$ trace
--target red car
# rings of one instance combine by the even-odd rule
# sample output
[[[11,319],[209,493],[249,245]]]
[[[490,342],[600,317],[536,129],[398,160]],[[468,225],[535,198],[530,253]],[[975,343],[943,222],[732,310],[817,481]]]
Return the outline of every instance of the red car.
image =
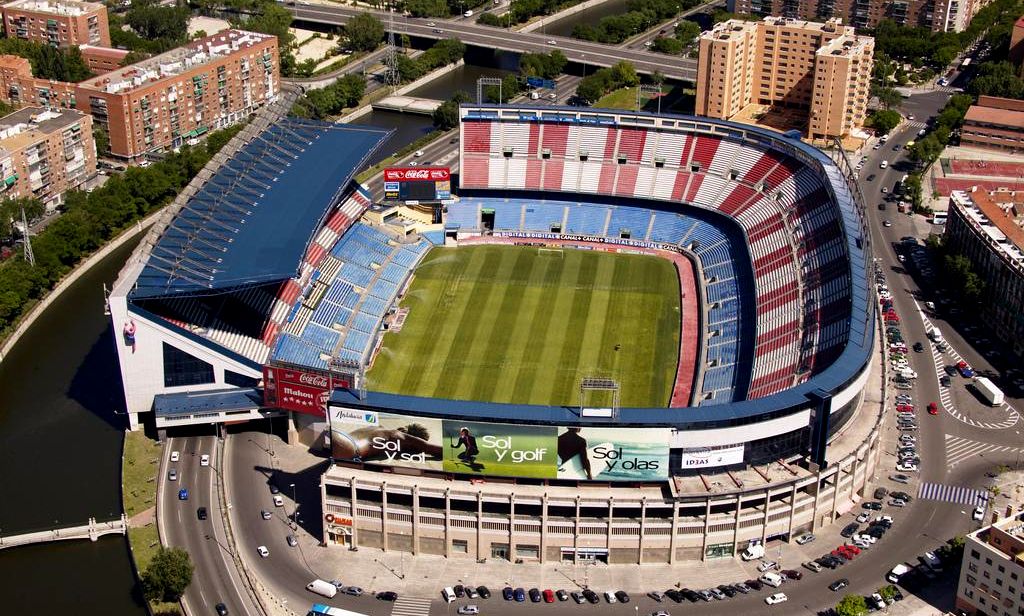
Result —
[[[935,402],[930,402],[927,408],[929,414],[933,415],[937,415],[938,414],[937,403]]]
[[[914,406],[909,404],[898,404],[896,407],[897,412],[914,412]]]
[[[848,552],[852,552],[855,556],[861,553],[861,549],[853,545],[846,544],[839,548]]]
[[[553,591],[549,589],[545,589],[542,594],[545,602],[548,603],[553,603],[555,600],[555,596]]]

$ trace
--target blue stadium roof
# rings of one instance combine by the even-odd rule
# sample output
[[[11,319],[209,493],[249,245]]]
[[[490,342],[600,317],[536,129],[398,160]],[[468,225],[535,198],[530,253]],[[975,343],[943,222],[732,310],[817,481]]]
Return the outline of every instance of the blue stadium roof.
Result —
[[[196,392],[184,392],[169,394],[159,394],[154,397],[154,410],[156,415],[162,417],[187,415],[199,413],[222,412],[255,409],[263,406],[263,396],[262,391],[255,388],[231,388],[227,389],[202,391]]]
[[[264,130],[230,157],[174,217],[151,250],[148,260],[137,280],[134,298],[207,293],[287,279],[295,275],[309,242],[353,176],[391,133],[374,127],[332,124],[287,118]]]

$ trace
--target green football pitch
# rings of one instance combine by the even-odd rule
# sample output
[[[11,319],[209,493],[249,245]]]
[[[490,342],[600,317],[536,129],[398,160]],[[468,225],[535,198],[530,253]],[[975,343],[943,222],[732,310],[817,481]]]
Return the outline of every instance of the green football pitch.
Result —
[[[583,377],[615,378],[620,386],[620,405],[627,407],[652,407],[668,405],[677,368],[680,327],[680,288],[674,264],[658,257],[571,249],[557,250],[518,246],[482,245],[432,249],[415,271],[415,278],[400,306],[410,311],[400,332],[388,332],[368,378],[371,390],[440,398],[553,405],[579,405],[579,384]],[[589,406],[608,405],[607,394],[596,393],[585,402]]]

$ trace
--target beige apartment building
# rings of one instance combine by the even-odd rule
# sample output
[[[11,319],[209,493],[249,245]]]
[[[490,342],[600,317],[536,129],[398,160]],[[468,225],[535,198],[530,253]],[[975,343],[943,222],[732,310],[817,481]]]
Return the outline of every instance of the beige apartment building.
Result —
[[[109,133],[111,154],[132,161],[140,160],[146,153],[178,147],[209,131],[227,126],[242,120],[262,105],[275,99],[280,88],[278,44],[275,36],[232,29],[189,42],[184,46],[77,84],[75,100],[77,108],[92,115]]]
[[[15,0],[1,6],[6,37],[25,39],[63,48],[86,45],[110,47],[110,38],[106,7],[102,3],[74,0]]]
[[[51,206],[62,201],[65,192],[78,187],[96,174],[96,150],[92,135],[92,117],[74,110],[52,110],[39,107],[26,107],[0,119],[0,198],[34,197]]]
[[[872,38],[856,35],[852,27],[843,26],[838,18],[821,23],[769,17],[759,22],[732,20],[721,23],[701,36],[697,75],[696,114],[722,119],[733,119],[750,105],[768,106],[803,112],[807,119],[805,134],[810,139],[845,137],[861,127],[866,117],[869,94],[874,42]]]
[[[926,27],[936,32],[959,32],[965,29],[979,9],[987,4],[987,0],[727,0],[728,11],[741,14],[763,16],[780,16],[793,19],[816,20],[839,18],[858,28],[874,28],[881,20],[888,20],[905,25]]]
[[[959,612],[969,615],[1018,616],[1024,611],[1024,514],[1015,513],[1008,506],[1005,517],[966,536],[963,559],[956,597],[956,607]]]

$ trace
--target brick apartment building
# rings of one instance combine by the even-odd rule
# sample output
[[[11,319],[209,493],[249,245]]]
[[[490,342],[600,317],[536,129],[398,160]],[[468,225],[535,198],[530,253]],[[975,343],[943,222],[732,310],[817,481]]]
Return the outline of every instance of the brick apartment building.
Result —
[[[0,198],[35,197],[49,205],[60,202],[66,191],[76,188],[96,174],[96,150],[92,135],[92,118],[73,109],[51,110],[38,107],[26,107],[0,119]]]
[[[958,612],[972,616],[984,615],[999,616],[1019,616],[1024,610],[1024,514],[1012,512],[1012,506],[1008,506],[1004,517],[966,536],[963,559],[957,589],[955,606]]]
[[[840,18],[858,28],[873,27],[885,18],[905,25],[927,27],[936,32],[950,31],[958,32],[963,30],[977,11],[985,4],[987,0],[727,0],[728,10],[735,13],[762,16],[777,16],[807,20],[821,20]]]
[[[807,117],[807,136],[812,139],[843,137],[860,128],[866,117],[873,60],[874,41],[871,37],[857,36],[852,27],[843,26],[838,18],[821,23],[770,17],[758,22],[732,20],[718,24],[700,37],[697,77],[696,114],[721,119],[732,119],[749,105],[763,105],[802,111]]]
[[[75,98],[77,108],[92,115],[97,123],[105,127],[109,135],[112,154],[130,161],[137,161],[148,152],[176,147],[208,131],[236,123],[277,96],[280,88],[278,47],[275,36],[238,30],[225,30],[130,66],[121,68],[77,84]]]
[[[7,37],[29,40],[64,48],[86,45],[109,47],[111,43],[106,8],[102,3],[73,0],[15,0],[0,6]]]
[[[1011,154],[1024,153],[1024,101],[988,96],[979,96],[978,102],[970,107],[966,113],[961,131],[961,146],[993,150]]]
[[[18,56],[8,55],[0,55],[0,101],[16,105],[32,105],[44,107],[54,107],[73,108],[75,104],[75,92],[76,84],[33,77],[29,60]]]

